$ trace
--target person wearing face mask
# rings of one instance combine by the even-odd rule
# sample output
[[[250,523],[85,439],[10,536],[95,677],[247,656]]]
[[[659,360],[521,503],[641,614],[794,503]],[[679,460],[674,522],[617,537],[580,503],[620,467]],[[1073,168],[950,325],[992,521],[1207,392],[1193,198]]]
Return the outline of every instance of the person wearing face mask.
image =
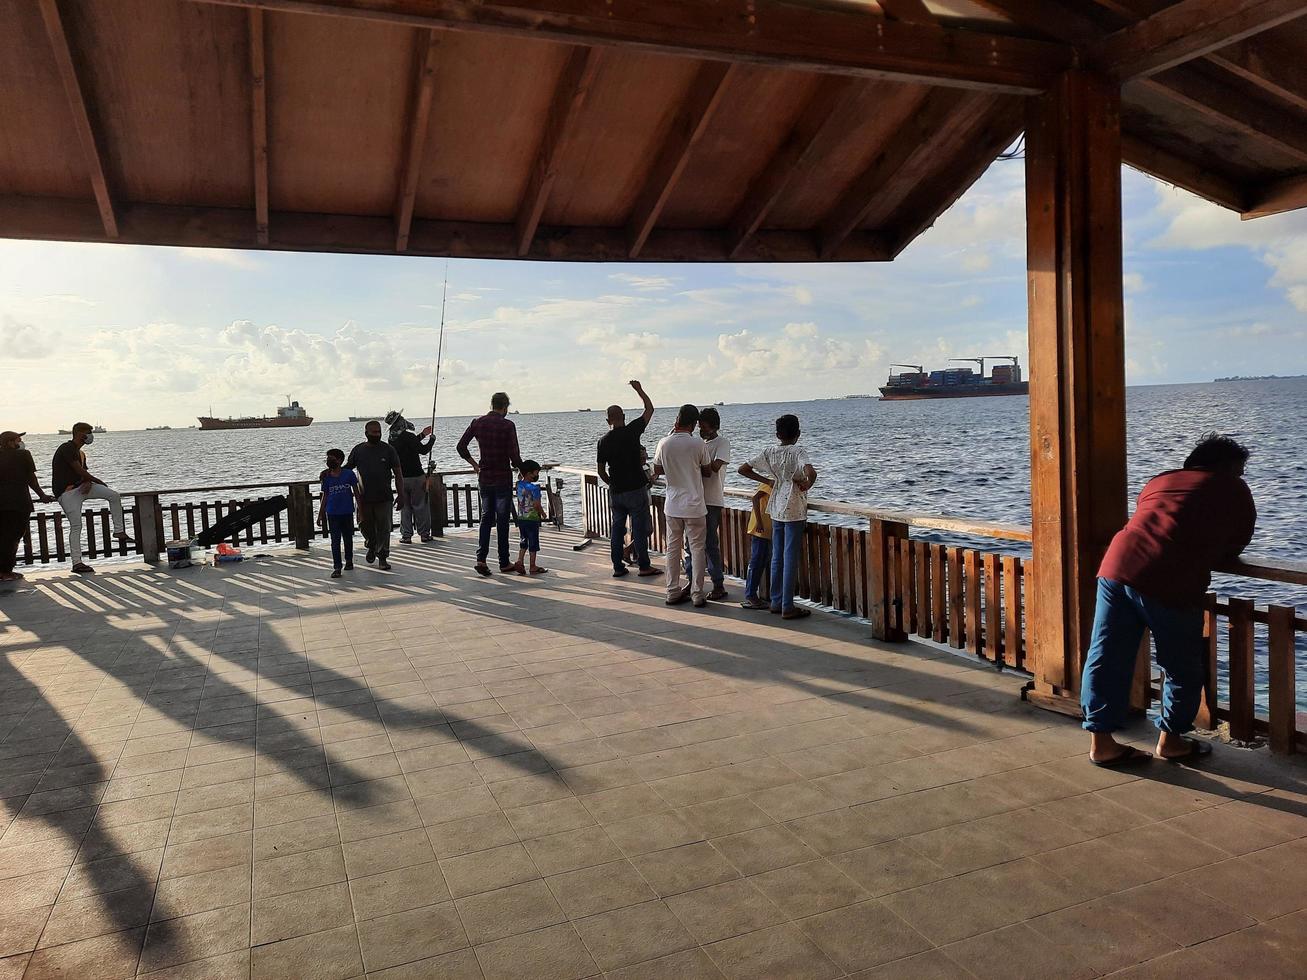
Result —
[[[383,441],[380,421],[367,422],[365,429],[366,441],[358,444],[352,449],[345,467],[356,472],[362,484],[362,499],[359,505],[359,524],[367,546],[366,559],[369,564],[376,562],[379,569],[385,571],[391,568],[388,559],[392,526],[392,510],[402,510],[407,499],[399,456],[394,447]],[[391,494],[393,477],[395,494]]]
[[[54,498],[46,494],[37,479],[33,458],[22,442],[23,433],[0,431],[0,583],[20,581],[24,576],[15,572],[17,549],[26,531],[33,508],[29,490],[35,492],[41,503],[51,502]]]
[[[116,540],[128,544],[133,540],[125,531],[123,510],[119,495],[102,481],[89,472],[83,447],[91,445],[94,439],[92,424],[83,422],[74,423],[71,439],[59,446],[54,455],[52,465],[52,489],[69,522],[69,547],[73,563],[71,571],[78,574],[90,574],[94,570],[83,562],[81,545],[83,507],[88,499],[103,500],[109,504]]]

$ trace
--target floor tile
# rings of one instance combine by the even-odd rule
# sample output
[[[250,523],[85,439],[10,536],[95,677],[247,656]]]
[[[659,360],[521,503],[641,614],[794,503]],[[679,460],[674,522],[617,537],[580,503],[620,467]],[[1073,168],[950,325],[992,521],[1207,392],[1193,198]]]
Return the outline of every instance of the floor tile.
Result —
[[[571,924],[561,924],[483,944],[476,947],[476,956],[486,980],[515,980],[527,976],[537,980],[576,980],[597,975],[599,969]]]
[[[666,904],[660,900],[596,915],[576,921],[574,925],[598,964],[606,972],[693,947],[696,943]]]
[[[255,947],[252,951],[251,980],[271,980],[288,977],[313,977],[317,980],[346,980],[362,973],[363,965],[359,949],[359,939],[354,924],[343,926]]]
[[[560,923],[567,918],[548,886],[542,879],[485,891],[455,900],[455,904],[470,941],[475,945]]]
[[[706,951],[726,977],[741,980],[763,977],[785,977],[789,980],[820,980],[840,976],[843,971],[824,954],[821,949],[793,925],[786,924],[771,927],[715,943],[706,947]]]

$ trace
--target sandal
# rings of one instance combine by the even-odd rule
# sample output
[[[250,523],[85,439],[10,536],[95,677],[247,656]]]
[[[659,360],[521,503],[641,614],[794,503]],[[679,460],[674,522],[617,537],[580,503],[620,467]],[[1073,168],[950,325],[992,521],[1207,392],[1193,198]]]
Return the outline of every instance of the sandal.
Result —
[[[1213,750],[1211,743],[1204,740],[1189,738],[1182,739],[1189,747],[1189,751],[1183,754],[1175,756],[1158,755],[1164,762],[1179,763],[1211,756]]]
[[[529,573],[531,575],[540,575],[548,573],[549,569],[542,567],[537,567],[530,570]]]
[[[1153,756],[1149,753],[1131,746],[1126,746],[1120,754],[1109,759],[1103,760],[1095,760],[1091,757],[1089,761],[1094,765],[1101,768],[1118,768],[1135,765],[1152,760]]]

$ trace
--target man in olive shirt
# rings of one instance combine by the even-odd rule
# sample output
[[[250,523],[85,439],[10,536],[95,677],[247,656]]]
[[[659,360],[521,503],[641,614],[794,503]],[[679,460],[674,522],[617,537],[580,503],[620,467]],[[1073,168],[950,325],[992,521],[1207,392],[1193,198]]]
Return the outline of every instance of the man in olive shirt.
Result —
[[[614,578],[629,574],[623,560],[624,545],[628,516],[631,524],[631,533],[640,576],[648,577],[661,574],[661,570],[651,565],[648,551],[650,510],[649,479],[643,463],[640,440],[654,412],[654,405],[638,380],[628,382],[641,399],[644,407],[642,415],[628,425],[622,406],[612,405],[607,410],[607,420],[611,430],[598,443],[597,464],[599,477],[608,485],[612,518],[610,547]]]
[[[394,448],[381,440],[381,424],[377,421],[369,421],[365,427],[366,441],[354,446],[344,466],[355,471],[362,484],[362,501],[359,511],[359,522],[367,547],[366,560],[370,563],[376,562],[380,570],[391,570],[388,560],[392,522],[391,511],[402,509],[406,499],[404,482],[399,457]],[[398,496],[398,503],[392,493],[392,476]]]

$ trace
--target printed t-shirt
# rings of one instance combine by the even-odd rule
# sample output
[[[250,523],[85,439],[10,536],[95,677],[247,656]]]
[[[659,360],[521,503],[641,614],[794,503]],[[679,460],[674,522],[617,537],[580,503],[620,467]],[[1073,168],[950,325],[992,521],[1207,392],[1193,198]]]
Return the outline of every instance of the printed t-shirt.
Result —
[[[362,497],[365,502],[372,503],[391,500],[392,470],[399,464],[399,458],[394,448],[385,442],[372,443],[364,441],[352,449],[344,466],[356,472],[362,484]]]
[[[666,517],[689,518],[706,517],[707,511],[704,495],[704,481],[701,468],[709,463],[710,459],[707,446],[703,440],[688,432],[675,432],[659,441],[654,458],[655,465],[661,467],[666,475],[667,485],[664,510]]]
[[[72,464],[83,465],[83,456],[81,450],[73,441],[69,440],[58,447],[54,455],[52,463],[52,493],[57,497],[71,487],[79,486],[82,482]]]
[[[516,507],[518,520],[524,521],[541,522],[545,520],[542,497],[542,489],[539,484],[531,481],[519,480],[516,484]]]
[[[354,513],[353,488],[358,485],[358,478],[353,471],[343,468],[338,475],[333,476],[329,470],[324,470],[321,475],[322,490],[325,501],[325,513],[330,516],[340,516]]]
[[[807,493],[799,489],[793,482],[793,477],[801,472],[810,462],[808,455],[802,445],[775,445],[765,450],[748,464],[757,472],[772,479],[774,484],[768,504],[768,513],[772,520],[784,522],[805,521],[807,516]]]
[[[751,536],[770,539],[772,535],[772,524],[767,512],[772,489],[762,484],[756,492],[762,496],[756,511],[751,509],[747,530],[747,533]]]
[[[12,449],[14,450],[0,450],[0,510],[15,511],[26,514],[34,511],[30,491],[30,480],[35,474],[35,466],[33,458],[28,450]]]
[[[642,463],[640,441],[645,432],[647,423],[642,416],[633,422],[611,430],[599,440],[597,455],[598,462],[607,466],[610,490],[615,493],[621,493],[648,488],[647,474]]]
[[[710,506],[725,506],[724,494],[726,473],[726,467],[724,465],[711,475],[703,478],[705,503]],[[728,438],[719,434],[711,440],[703,440],[709,452],[710,461],[720,460],[724,464],[729,463],[731,458],[731,445]]]
[[[1140,494],[1135,511],[1126,526],[1115,535],[1098,570],[1098,575],[1133,587],[1164,604],[1181,608],[1200,605],[1208,588],[1212,569],[1237,556],[1251,540],[1257,516],[1251,492],[1243,479],[1227,473],[1195,469],[1167,471],[1148,482]]]

